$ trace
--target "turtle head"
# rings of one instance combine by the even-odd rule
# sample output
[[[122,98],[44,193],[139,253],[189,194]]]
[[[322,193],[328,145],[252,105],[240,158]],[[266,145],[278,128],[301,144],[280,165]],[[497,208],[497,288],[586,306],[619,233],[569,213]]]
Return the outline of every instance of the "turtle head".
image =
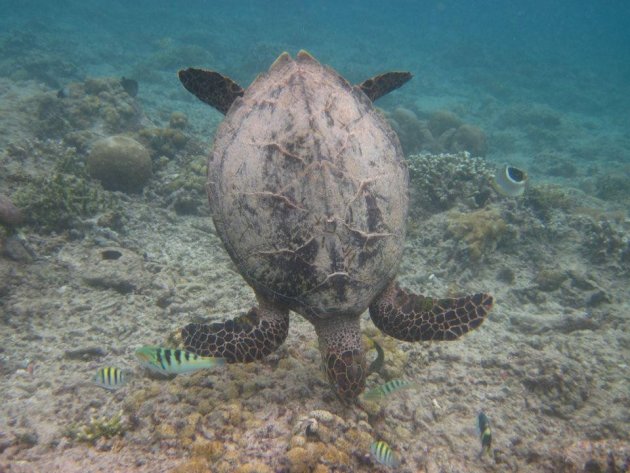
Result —
[[[365,380],[367,373],[365,356],[361,342],[359,317],[345,317],[337,315],[329,318],[317,320],[314,325],[319,339],[319,346],[323,362],[329,381],[339,396],[343,399],[354,399],[362,393],[365,387]]]
[[[365,387],[366,370],[364,354],[357,350],[348,350],[339,354],[330,350],[326,354],[322,353],[325,365],[326,372],[330,382],[338,395],[343,399],[353,399],[359,396],[363,391]]]

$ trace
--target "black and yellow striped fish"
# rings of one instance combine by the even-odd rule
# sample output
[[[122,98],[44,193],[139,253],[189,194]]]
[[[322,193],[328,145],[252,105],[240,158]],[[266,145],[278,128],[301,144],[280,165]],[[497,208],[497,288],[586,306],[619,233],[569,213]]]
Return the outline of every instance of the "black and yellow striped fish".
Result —
[[[163,374],[180,374],[192,372],[203,369],[213,368],[225,364],[225,358],[199,356],[193,353],[184,350],[176,349],[164,348],[156,346],[144,346],[137,349],[135,353],[137,358],[143,366],[156,372]]]
[[[395,454],[387,443],[383,441],[377,441],[372,444],[370,449],[371,453],[378,462],[386,466],[391,467],[396,467],[400,465],[400,462]]]
[[[382,385],[380,385],[367,391],[364,395],[364,398],[370,400],[381,398],[386,396],[396,391],[414,386],[413,384],[408,381],[398,379],[394,379]]]
[[[126,383],[126,378],[125,373],[120,369],[115,367],[107,366],[98,369],[93,380],[96,385],[109,390],[116,390]]]

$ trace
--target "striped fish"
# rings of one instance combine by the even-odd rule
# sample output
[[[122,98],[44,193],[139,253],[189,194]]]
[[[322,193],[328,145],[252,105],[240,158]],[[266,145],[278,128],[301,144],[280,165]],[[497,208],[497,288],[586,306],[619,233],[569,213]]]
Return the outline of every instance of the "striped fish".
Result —
[[[225,364],[225,358],[209,357],[203,357],[184,350],[176,349],[164,348],[156,346],[142,346],[136,350],[135,354],[141,365],[155,372],[162,374],[180,374],[193,372],[198,370],[214,368]]]
[[[485,452],[491,455],[492,435],[490,426],[489,421],[484,412],[480,412],[478,416],[478,426],[481,445],[481,449],[480,456]]]
[[[95,375],[93,380],[95,384],[103,388],[110,390],[115,390],[119,388],[126,383],[126,379],[125,374],[121,369],[114,367],[107,366],[98,369]]]
[[[413,383],[403,380],[395,379],[371,389],[364,394],[364,398],[370,400],[379,399],[399,390],[413,386]]]
[[[387,443],[383,441],[377,441],[372,444],[370,449],[371,453],[378,462],[388,467],[396,467],[400,465],[400,462],[397,457]]]

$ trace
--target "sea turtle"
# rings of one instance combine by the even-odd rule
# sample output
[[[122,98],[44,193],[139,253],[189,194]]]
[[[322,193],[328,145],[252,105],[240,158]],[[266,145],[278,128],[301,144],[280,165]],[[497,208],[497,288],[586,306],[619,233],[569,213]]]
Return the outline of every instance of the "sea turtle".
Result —
[[[371,103],[411,79],[410,72],[389,72],[353,86],[331,68],[323,65],[303,50],[293,60],[287,52],[281,54],[266,73],[261,73],[246,90],[218,72],[191,68],[179,71],[179,77],[185,88],[226,116],[217,131],[208,166],[207,192],[216,230],[241,275],[254,290],[258,304],[246,314],[222,323],[203,324],[191,323],[181,330],[185,348],[199,355],[224,357],[230,362],[248,362],[260,359],[278,348],[287,337],[290,309],[314,324],[327,377],[342,398],[355,398],[365,389],[366,365],[360,334],[360,315],[368,308],[372,320],[382,332],[404,341],[453,340],[481,324],[492,306],[492,296],[482,293],[454,299],[436,299],[413,294],[399,287],[395,279],[403,251],[408,207],[408,171],[397,135]]]

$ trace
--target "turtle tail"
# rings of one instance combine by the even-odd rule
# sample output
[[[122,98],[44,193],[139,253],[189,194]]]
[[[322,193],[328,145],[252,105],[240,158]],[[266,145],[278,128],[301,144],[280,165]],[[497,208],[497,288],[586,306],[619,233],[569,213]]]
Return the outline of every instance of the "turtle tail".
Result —
[[[259,297],[259,306],[252,307],[247,313],[234,319],[219,323],[205,324],[192,323],[183,328],[181,332],[184,345],[186,349],[200,356],[209,356],[225,358],[229,362],[249,362],[261,359],[274,351],[283,343],[287,336],[289,324],[289,314],[288,310],[271,304],[262,302]]]
[[[437,340],[454,340],[481,325],[493,306],[493,298],[488,294],[481,293],[457,298],[436,299],[410,293],[403,289],[394,280],[378,298],[373,301],[369,308],[371,319],[378,328],[385,333],[400,340],[411,342]]]

